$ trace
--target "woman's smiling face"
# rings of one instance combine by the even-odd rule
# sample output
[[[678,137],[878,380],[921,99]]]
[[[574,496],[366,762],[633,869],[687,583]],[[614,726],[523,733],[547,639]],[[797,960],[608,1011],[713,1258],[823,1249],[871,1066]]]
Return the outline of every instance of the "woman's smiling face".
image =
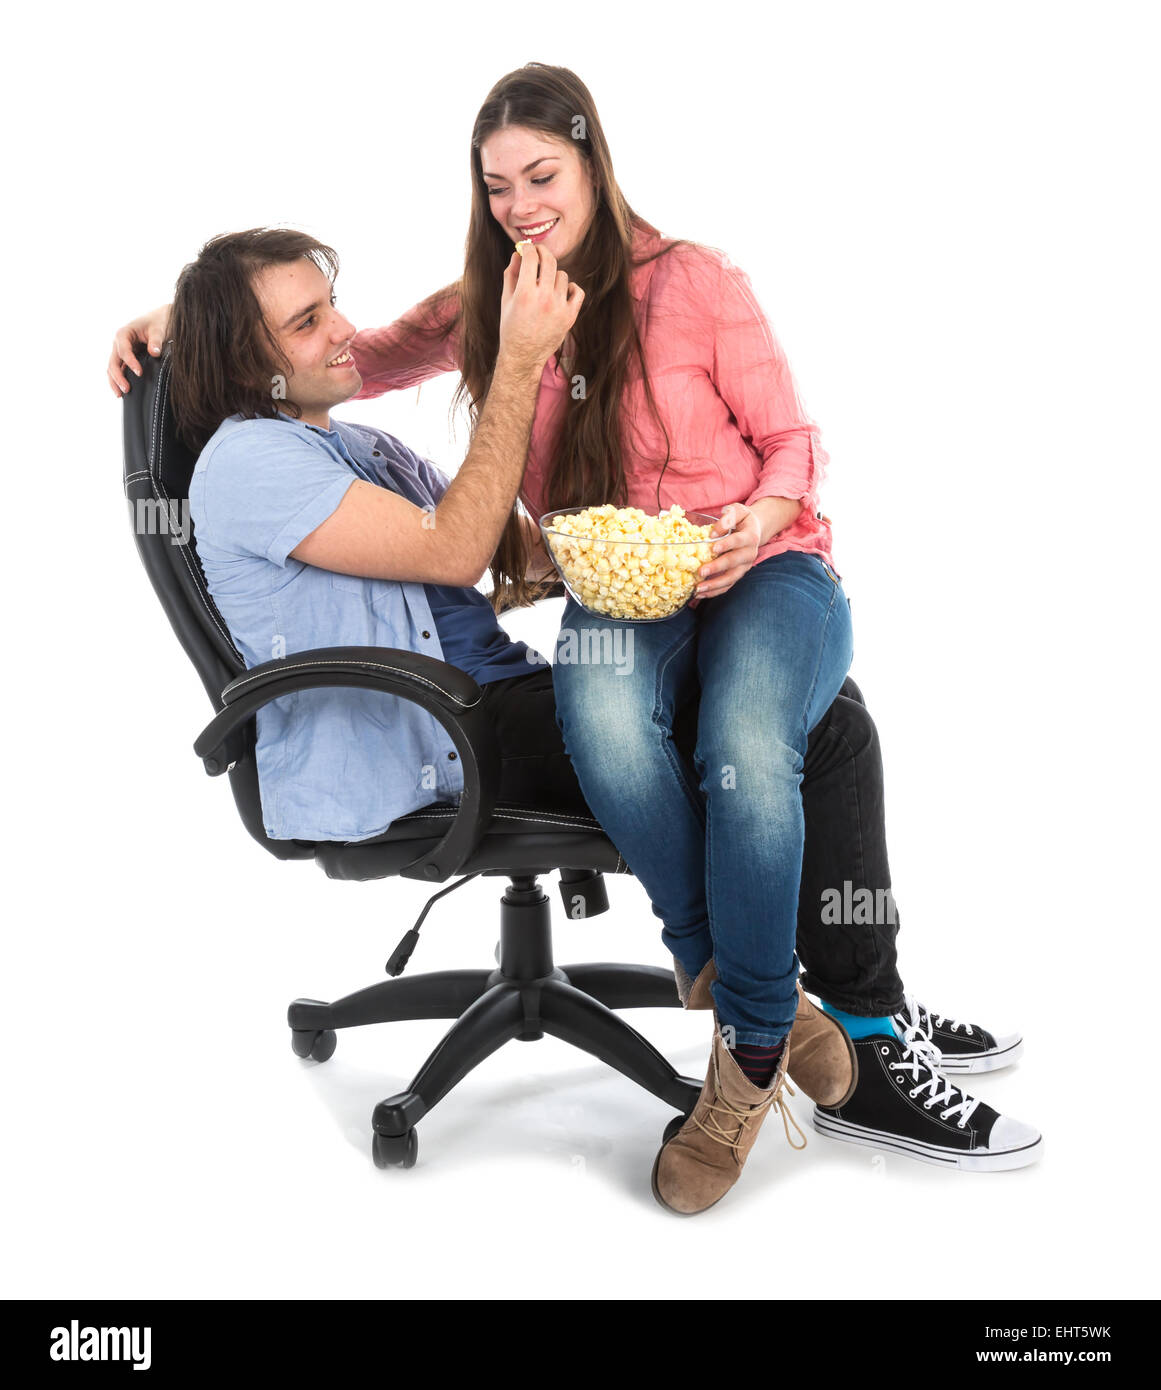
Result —
[[[588,166],[574,144],[524,127],[512,126],[493,133],[480,147],[480,159],[491,213],[513,243],[526,238],[544,246],[554,254],[560,268],[568,270],[567,260],[582,242],[595,213],[596,197]]]

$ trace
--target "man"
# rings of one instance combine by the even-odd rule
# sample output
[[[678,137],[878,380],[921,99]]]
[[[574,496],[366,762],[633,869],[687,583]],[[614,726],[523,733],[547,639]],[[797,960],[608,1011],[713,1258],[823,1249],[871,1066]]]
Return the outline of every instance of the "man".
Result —
[[[337,645],[394,646],[427,653],[466,670],[480,685],[501,746],[500,801],[589,815],[556,725],[550,667],[539,654],[508,637],[478,589],[520,487],[542,371],[581,311],[584,295],[540,245],[512,257],[503,283],[499,357],[467,457],[453,480],[381,431],[331,420],[330,409],[358,393],[362,381],[349,349],[356,330],[337,308],[333,292],[338,259],[331,249],[298,232],[260,229],[214,238],[180,276],[168,332],[173,337],[172,402],[180,431],[200,453],[189,490],[196,545],[211,593],[248,667],[298,650]],[[805,986],[823,997],[825,1015],[805,1002],[790,1039],[790,1076],[818,1101],[838,1018],[852,1037],[858,1081],[844,1052],[849,1081],[815,1111],[815,1127],[838,1138],[965,1169],[1011,1168],[1037,1161],[1043,1144],[1037,1131],[999,1114],[951,1084],[943,1070],[990,1070],[1016,1059],[1021,1043],[928,1011],[904,993],[894,964],[896,924],[883,825],[882,772],[875,729],[849,680],[809,740],[802,789],[807,828],[798,919]],[[259,711],[257,757],[265,830],[273,838],[350,841],[374,837],[402,814],[457,797],[464,783],[452,742],[432,716],[398,697],[345,689],[302,692]],[[133,346],[161,351],[153,316],[120,330],[108,370],[116,394],[129,390],[122,364],[139,371]],[[677,978],[686,1007],[712,1007],[707,982]],[[689,723],[674,742],[691,747]]]

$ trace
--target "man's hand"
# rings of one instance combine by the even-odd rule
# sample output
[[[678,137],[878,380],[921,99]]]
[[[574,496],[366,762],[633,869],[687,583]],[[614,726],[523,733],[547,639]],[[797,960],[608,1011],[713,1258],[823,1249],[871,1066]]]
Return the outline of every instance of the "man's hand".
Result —
[[[169,319],[172,305],[166,304],[132,321],[117,331],[107,370],[108,379],[114,395],[119,398],[128,393],[130,387],[124,370],[127,366],[140,378],[142,371],[133,349],[143,347],[153,356],[159,356],[168,337]]]
[[[575,322],[584,298],[584,291],[557,268],[555,257],[541,245],[530,245],[522,255],[514,252],[505,272],[500,317],[500,362],[506,362],[517,370],[542,371],[546,362],[561,345]]]

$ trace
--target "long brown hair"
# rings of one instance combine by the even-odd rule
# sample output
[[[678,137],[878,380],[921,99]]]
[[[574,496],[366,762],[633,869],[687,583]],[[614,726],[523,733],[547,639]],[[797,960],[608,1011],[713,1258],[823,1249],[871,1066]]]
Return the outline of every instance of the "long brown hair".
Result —
[[[673,241],[639,263],[632,260],[632,240],[637,231],[655,235],[657,231],[633,211],[616,183],[611,156],[592,96],[583,82],[568,68],[530,63],[505,75],[490,89],[472,129],[470,156],[472,199],[463,278],[426,301],[427,319],[442,318],[442,333],[455,330],[459,335],[461,380],[455,403],[467,405],[473,431],[487,395],[499,349],[499,289],[514,246],[491,213],[480,153],[483,142],[505,127],[525,127],[574,146],[594,181],[595,214],[568,273],[585,290],[585,302],[572,332],[576,355],[570,373],[585,378],[582,398],[567,394],[564,418],[547,472],[545,502],[550,508],[610,502],[622,505],[627,498],[622,402],[625,385],[634,362],[639,368],[649,406],[666,437],[666,455],[661,472],[669,461],[669,439],[648,382],[630,286],[631,270],[685,243]],[[514,507],[490,566],[496,610],[531,603],[543,589],[524,580],[528,557],[518,509]],[[458,298],[458,314],[438,313],[449,298]],[[432,329],[417,325],[413,333],[430,333]]]
[[[226,418],[239,413],[248,418],[277,418],[280,410],[298,419],[299,406],[274,396],[272,378],[279,373],[288,380],[293,370],[266,322],[252,284],[254,274],[268,267],[292,263],[305,256],[334,282],[339,266],[336,251],[302,232],[286,229],[257,228],[212,238],[178,276],[171,316],[172,359],[170,394],[177,432],[192,449],[199,451]]]

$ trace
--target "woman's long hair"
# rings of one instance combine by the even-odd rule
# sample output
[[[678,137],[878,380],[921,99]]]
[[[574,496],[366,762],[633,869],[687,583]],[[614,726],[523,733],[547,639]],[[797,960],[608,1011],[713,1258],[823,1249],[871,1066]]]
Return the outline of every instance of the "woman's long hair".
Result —
[[[514,245],[493,216],[481,164],[481,146],[498,131],[510,127],[525,127],[574,146],[594,181],[595,208],[591,224],[575,254],[569,274],[585,291],[585,302],[572,331],[575,353],[569,375],[584,377],[584,390],[579,399],[567,391],[564,419],[546,475],[546,504],[554,508],[610,502],[620,505],[627,499],[622,408],[623,391],[634,365],[639,369],[650,408],[665,432],[648,380],[630,286],[631,260],[634,232],[657,233],[632,210],[616,183],[611,156],[593,99],[584,83],[567,68],[531,63],[502,77],[490,91],[475,120],[470,149],[472,198],[463,278],[426,302],[430,307],[458,292],[459,312],[451,321],[444,316],[445,332],[455,328],[460,338],[461,380],[455,402],[466,403],[473,430],[487,396],[499,349],[500,288]],[[490,567],[493,582],[492,601],[497,610],[531,603],[543,590],[524,579],[529,558],[517,508],[513,509]],[[673,241],[646,260],[655,259],[683,243]],[[669,460],[668,434],[663,469]]]

